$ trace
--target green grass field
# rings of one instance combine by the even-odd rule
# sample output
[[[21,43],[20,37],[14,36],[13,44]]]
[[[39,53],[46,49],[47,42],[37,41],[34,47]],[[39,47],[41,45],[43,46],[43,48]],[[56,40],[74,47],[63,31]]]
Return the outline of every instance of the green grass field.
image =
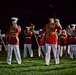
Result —
[[[22,63],[21,65],[18,65],[15,58],[14,59],[14,55],[13,54],[12,65],[7,65],[6,62],[6,53],[4,52],[0,52],[0,75],[76,75],[76,59],[75,58],[73,59],[69,59],[69,57],[66,57],[60,58],[61,63],[57,65],[55,65],[54,60],[54,59],[52,56],[50,63],[50,65],[49,66],[45,66],[44,62],[45,60],[40,57],[36,57],[30,58],[31,57],[25,58],[22,57]],[[22,54],[20,55],[22,56]]]

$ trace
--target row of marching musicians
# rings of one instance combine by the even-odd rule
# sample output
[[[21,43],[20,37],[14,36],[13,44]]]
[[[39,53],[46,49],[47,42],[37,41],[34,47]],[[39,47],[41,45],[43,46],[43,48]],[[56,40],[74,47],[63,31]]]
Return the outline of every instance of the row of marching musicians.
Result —
[[[67,26],[67,28],[63,30],[57,30],[59,31],[55,30],[58,31],[56,33],[57,47],[58,52],[61,58],[64,54],[64,56],[68,56],[69,54],[70,58],[74,59],[73,58],[73,53],[76,58],[76,50],[75,49],[76,45],[75,47],[76,37],[75,39],[76,36],[75,31],[76,33],[75,27],[76,25],[74,24],[70,24],[72,25]],[[41,56],[41,48],[43,52],[46,57],[46,44],[45,46],[46,42],[46,35],[50,35],[45,33],[44,34],[43,29],[40,29],[37,31],[33,29],[33,33],[30,31],[31,27],[27,27],[27,34],[25,30],[24,34],[25,32],[25,40],[24,49],[24,53],[23,57],[27,57],[27,49],[26,48],[27,46],[30,54],[30,57],[33,57],[33,52],[31,48],[32,41],[31,38],[33,34],[34,33],[38,35],[39,40],[38,43],[39,41],[38,50],[38,55]],[[55,23],[56,23],[60,25],[59,19],[55,19]],[[50,42],[50,39],[49,40]]]
[[[50,59],[51,55],[50,57],[51,48],[52,49],[55,61],[55,64],[59,64],[60,63],[59,56],[59,50],[57,48],[58,44],[57,46],[58,42],[57,35],[56,36],[57,31],[62,29],[62,27],[59,21],[59,19],[55,19],[54,21],[54,18],[49,18],[49,23],[45,25],[46,26],[42,29],[37,30],[39,31],[34,30],[34,25],[32,25],[26,29],[28,30],[26,31],[25,32],[25,39],[24,43],[25,41],[24,48],[24,52],[23,57],[27,57],[27,49],[25,48],[28,48],[30,55],[30,57],[33,57],[33,52],[31,48],[32,41],[31,38],[34,32],[34,34],[37,42],[38,48],[38,54],[39,56],[43,53],[41,53],[41,48],[43,52],[45,57],[45,65],[49,65],[50,63]],[[37,38],[35,34],[37,34],[39,38],[39,42],[37,39]],[[32,31],[31,33],[30,29],[31,27]]]
[[[62,58],[63,55],[67,56],[68,54],[72,60],[73,58],[73,54],[75,58],[76,56],[76,25],[75,24],[71,24],[67,26],[66,29],[62,30],[61,30],[57,33],[58,37],[58,47],[59,53]]]
[[[47,23],[46,25],[43,29],[39,29],[39,31],[33,30],[34,33],[39,35],[39,45],[40,47],[38,49],[39,53],[38,51],[40,57],[40,50],[41,48],[45,56],[45,64],[48,65],[49,65],[50,59],[51,55],[50,57],[51,47],[53,52],[53,53],[56,65],[57,64],[59,64],[60,63],[59,56],[62,57],[64,55],[65,56],[69,56],[72,60],[73,58],[73,54],[75,58],[76,56],[76,44],[75,46],[76,42],[76,24],[71,24],[66,27],[66,29],[62,30],[62,27],[60,23],[59,19],[55,19],[55,20],[52,18],[50,18],[49,21],[48,25]],[[51,24],[55,24],[56,26],[56,27],[53,25]]]
[[[26,31],[24,31],[25,34],[24,39],[25,37],[24,44],[24,50],[23,57],[27,57],[27,52],[26,48],[28,48],[30,55],[30,57],[33,57],[33,51],[31,47],[32,46],[32,42],[31,38],[33,34],[34,33],[39,35],[40,39],[39,37],[39,45],[38,43],[39,49],[38,48],[39,54],[40,57],[40,49],[41,47],[45,55],[45,65],[49,65],[50,63],[50,57],[51,47],[52,49],[55,61],[55,64],[59,64],[60,63],[59,56],[59,52],[60,52],[57,48],[58,44],[57,46],[58,42],[57,33],[58,30],[62,30],[62,27],[58,19],[53,20],[55,19],[53,18],[48,18],[49,22],[46,24],[44,28],[39,30],[39,31],[34,30],[33,24],[31,27],[29,27],[28,26]],[[18,18],[14,17],[10,18],[12,19],[12,24],[8,30],[5,34],[1,34],[0,37],[9,37],[7,55],[7,64],[11,65],[9,64],[11,64],[12,56],[12,51],[14,50],[17,62],[19,63],[17,64],[21,64],[21,59],[19,47],[19,41],[18,37],[20,32],[21,32],[21,26],[17,25]],[[70,57],[72,57],[73,53],[73,51],[70,50]],[[71,35],[69,31],[67,30],[69,29],[66,29],[69,35]],[[71,45],[72,50],[73,50],[74,45]],[[32,29],[33,33],[29,30],[31,29],[30,28]]]

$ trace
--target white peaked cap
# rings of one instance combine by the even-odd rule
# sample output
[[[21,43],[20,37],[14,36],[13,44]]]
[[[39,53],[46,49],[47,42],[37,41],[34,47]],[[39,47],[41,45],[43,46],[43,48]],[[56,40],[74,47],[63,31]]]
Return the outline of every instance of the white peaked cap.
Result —
[[[70,28],[72,26],[69,25],[65,28]]]
[[[11,20],[13,20],[17,21],[19,19],[15,17],[11,17]]]
[[[56,23],[57,22],[61,21],[59,19],[55,19]]]
[[[72,24],[70,25],[75,27],[76,25],[76,24]]]
[[[29,29],[31,28],[27,26],[26,28]]]
[[[63,31],[62,29],[62,32],[66,32],[65,28]]]
[[[42,31],[42,29],[39,29],[39,31]]]

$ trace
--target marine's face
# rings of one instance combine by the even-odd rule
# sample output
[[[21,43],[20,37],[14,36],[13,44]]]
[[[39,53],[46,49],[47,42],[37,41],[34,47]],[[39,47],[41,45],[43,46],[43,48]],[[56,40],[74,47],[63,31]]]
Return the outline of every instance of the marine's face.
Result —
[[[75,28],[75,26],[73,26],[72,29],[73,31]]]
[[[54,18],[49,18],[49,23],[54,23]]]
[[[63,32],[61,33],[64,35],[67,33]]]
[[[59,31],[59,34],[62,34],[62,31]]]
[[[26,31],[29,32],[30,30],[31,29],[27,28]]]

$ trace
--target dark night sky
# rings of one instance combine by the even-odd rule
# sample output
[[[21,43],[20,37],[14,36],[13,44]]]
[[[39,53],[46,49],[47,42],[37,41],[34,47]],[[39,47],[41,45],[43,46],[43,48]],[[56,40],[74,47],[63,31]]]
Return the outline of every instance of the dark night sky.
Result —
[[[22,32],[24,30],[25,26],[29,26],[32,21],[34,25],[35,24],[36,27],[34,27],[38,30],[39,28],[43,28],[45,25],[46,17],[46,13],[45,8],[46,10],[48,5],[52,5],[54,10],[55,10],[56,16],[56,18],[59,18],[61,23],[64,29],[68,24],[75,23],[76,23],[76,5],[74,1],[75,0],[9,0],[11,1],[6,0],[2,2],[0,2],[0,28],[2,31],[2,33],[5,33],[9,27],[11,23],[11,19],[9,19],[13,16],[15,16],[19,18],[18,24],[20,24],[22,28]],[[66,2],[67,1],[69,2]]]
[[[70,0],[67,2],[66,2],[67,0],[10,0],[8,3],[8,0],[6,1],[0,2],[0,8],[1,6],[0,13],[0,29],[1,29],[5,28],[5,32],[11,23],[10,17],[11,18],[13,16],[15,16],[19,18],[18,25],[19,23],[22,27],[23,28],[26,26],[30,25],[30,22],[33,22],[36,26],[37,29],[44,27],[44,24],[46,16],[46,11],[44,11],[49,4],[53,5],[54,8],[56,12],[56,17],[60,19],[62,26],[65,27],[69,24],[72,23],[76,23],[75,21],[76,15],[76,11],[75,9],[76,5],[74,1],[75,0]]]

